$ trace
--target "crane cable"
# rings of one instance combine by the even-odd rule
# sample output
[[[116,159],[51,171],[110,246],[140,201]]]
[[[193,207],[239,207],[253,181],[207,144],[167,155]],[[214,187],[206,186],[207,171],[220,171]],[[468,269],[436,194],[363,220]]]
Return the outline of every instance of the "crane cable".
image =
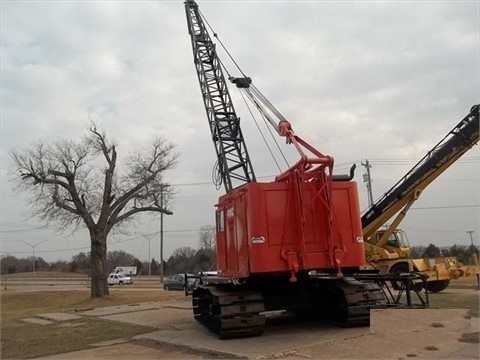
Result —
[[[212,170],[212,181],[215,186],[216,190],[219,190],[223,182],[222,176],[222,172],[220,170],[220,164],[218,160],[219,159],[217,159]]]
[[[279,164],[258,124],[258,123],[245,98],[242,93],[242,89],[260,113],[266,124],[267,120],[276,130],[278,126],[265,109],[256,99],[259,99],[260,102],[266,105],[267,109],[269,109],[271,113],[275,115],[279,121],[286,121],[285,117],[281,114],[269,100],[252,84],[250,84],[249,88],[239,88],[240,92],[245,103],[263,140],[279,171],[281,171]],[[216,38],[223,49],[230,59],[235,65],[244,78],[248,78],[228,50],[201,11],[198,10],[200,15],[212,34]],[[279,145],[277,139],[273,134],[270,127],[267,124],[267,128],[278,150],[288,167],[290,166],[285,155]],[[229,79],[233,78],[223,62],[217,57],[220,65],[227,74]]]
[[[264,120],[264,121],[272,139],[273,140],[287,167],[290,167],[289,163],[285,156],[285,155],[279,145],[278,140],[277,142],[278,137],[273,134],[271,127],[266,124],[267,120],[271,125],[275,124],[273,128],[277,129],[277,126],[267,111],[263,107],[255,98],[249,88],[241,88],[241,93],[245,93],[256,107]],[[281,170],[275,157],[271,151],[271,154],[280,172]],[[267,148],[271,149],[270,148],[265,138],[264,137],[264,141],[267,147]],[[259,128],[259,132],[263,135]],[[252,113],[252,117],[254,117],[253,115]]]
[[[280,172],[282,171],[280,166],[276,158],[273,153],[273,152],[266,139],[249,105],[242,91],[239,91],[249,112],[252,117],[257,128],[263,140],[266,145],[269,152],[278,169]],[[269,130],[271,135],[272,134],[270,130]],[[270,129],[269,127],[266,128]]]
[[[252,84],[251,83],[250,88],[255,96],[260,99],[261,102],[267,105],[267,108],[276,116],[279,121],[287,121],[286,119],[265,96],[261,93],[259,89],[257,88]]]
[[[243,77],[247,77],[234,59],[224,45],[218,36],[218,35],[213,29],[203,14],[200,10],[198,10],[200,15],[201,16],[203,20],[207,25],[214,37],[218,40],[220,44],[231,60],[235,65],[242,75]],[[220,62],[224,68],[227,73],[227,74],[230,78],[230,75],[226,69],[221,62]]]

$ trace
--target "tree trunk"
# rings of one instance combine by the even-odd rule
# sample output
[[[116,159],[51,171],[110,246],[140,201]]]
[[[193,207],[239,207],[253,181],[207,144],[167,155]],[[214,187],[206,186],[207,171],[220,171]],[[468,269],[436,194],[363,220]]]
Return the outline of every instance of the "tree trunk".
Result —
[[[91,298],[100,298],[109,295],[109,291],[107,279],[108,274],[107,271],[106,257],[107,253],[106,240],[106,234],[92,231],[90,232],[91,240],[91,267],[92,271],[91,278]]]

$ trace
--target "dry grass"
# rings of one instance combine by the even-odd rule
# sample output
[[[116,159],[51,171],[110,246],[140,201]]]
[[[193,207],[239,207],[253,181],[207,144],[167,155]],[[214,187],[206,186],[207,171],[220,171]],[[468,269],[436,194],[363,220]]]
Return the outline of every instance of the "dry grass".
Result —
[[[67,326],[63,324],[37,325],[20,321],[36,314],[54,312],[75,313],[75,310],[157,301],[184,297],[182,292],[164,292],[160,290],[151,290],[133,291],[119,290],[111,290],[111,295],[103,299],[89,299],[90,290],[66,291],[20,292],[1,291],[0,295],[2,310],[2,321],[1,326],[2,340],[2,358],[10,358],[19,359],[36,357],[88,348],[90,344],[120,338],[130,340],[133,336],[155,330],[151,328],[95,318],[86,317],[68,322],[74,326]]]
[[[60,324],[42,325],[37,325],[24,322],[20,320],[37,314],[53,312],[76,313],[75,310],[80,310],[126,304],[132,304],[184,298],[184,294],[180,292],[164,292],[158,286],[154,289],[135,289],[137,284],[127,288],[115,287],[110,288],[111,295],[102,299],[89,299],[90,289],[66,291],[0,291],[1,309],[2,320],[1,325],[1,358],[12,358],[17,359],[30,358],[78,350],[87,348],[93,343],[121,338],[127,341],[136,335],[155,330],[147,327],[89,317],[83,317],[70,323],[77,326],[64,327]],[[476,292],[454,293],[446,293],[430,294],[431,308],[441,308],[450,309],[457,308],[468,309],[471,316],[479,316],[479,296]],[[60,277],[67,273],[52,273],[51,277]],[[458,283],[470,283],[472,279],[467,279]]]
[[[59,278],[63,278],[82,279],[86,277],[86,274],[66,272],[46,271],[38,271],[34,273],[32,272],[24,272],[8,274],[2,274],[2,279],[16,279],[20,278],[25,279],[35,279],[40,278],[44,279]]]
[[[430,308],[437,309],[469,309],[469,315],[473,317],[479,317],[480,298],[478,293],[464,293],[466,294],[439,292],[441,293],[435,293],[429,294]]]

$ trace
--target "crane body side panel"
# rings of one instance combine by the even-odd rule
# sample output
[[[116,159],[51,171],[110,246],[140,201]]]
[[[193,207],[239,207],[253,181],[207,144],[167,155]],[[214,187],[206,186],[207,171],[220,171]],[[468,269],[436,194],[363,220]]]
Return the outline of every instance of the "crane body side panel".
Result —
[[[308,183],[303,187],[301,205],[293,183],[285,182],[274,182],[270,183],[253,183],[247,184],[221,197],[217,206],[217,218],[222,218],[224,223],[217,227],[217,263],[219,276],[245,278],[253,274],[287,272],[296,272],[306,270],[332,270],[346,267],[355,268],[364,265],[364,253],[357,188],[355,182],[334,182],[332,188],[332,212],[328,208],[322,194],[322,183]],[[333,214],[330,219],[329,213]]]
[[[362,267],[366,263],[365,259],[363,235],[360,213],[360,206],[357,183],[352,181],[347,182],[333,182],[332,196],[333,212],[333,220],[334,232],[340,240],[338,242],[344,244],[346,248],[344,264],[359,263]],[[356,265],[347,265],[351,267]]]

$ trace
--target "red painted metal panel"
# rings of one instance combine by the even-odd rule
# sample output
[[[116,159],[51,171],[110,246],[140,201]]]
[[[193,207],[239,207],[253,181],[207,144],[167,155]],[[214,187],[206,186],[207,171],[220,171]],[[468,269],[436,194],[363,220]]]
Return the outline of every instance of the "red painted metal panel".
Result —
[[[271,183],[250,183],[221,197],[218,205],[218,211],[224,212],[225,231],[217,233],[217,257],[219,273],[224,276],[246,277],[253,273],[292,272],[303,270],[336,269],[339,273],[342,267],[356,267],[364,264],[364,254],[357,189],[355,182],[333,182],[330,202],[321,182],[304,183],[300,192],[293,182],[273,182]],[[332,208],[328,209],[328,204],[332,204]]]

